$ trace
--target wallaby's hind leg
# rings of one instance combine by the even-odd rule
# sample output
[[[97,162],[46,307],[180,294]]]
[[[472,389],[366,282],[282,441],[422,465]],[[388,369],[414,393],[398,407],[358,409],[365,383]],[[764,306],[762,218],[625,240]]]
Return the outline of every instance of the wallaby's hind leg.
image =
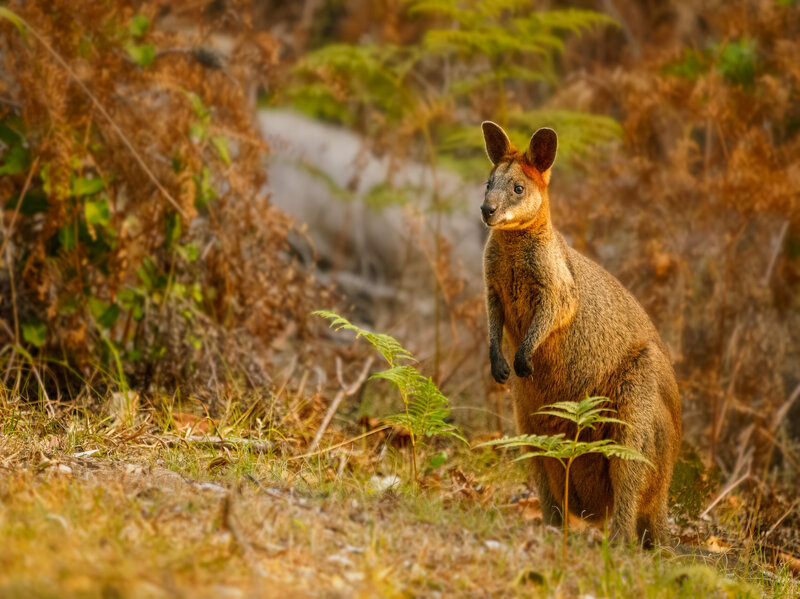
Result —
[[[620,373],[614,401],[617,412],[615,416],[626,422],[628,426],[620,426],[615,441],[638,451],[655,465],[665,457],[657,455],[656,432],[653,424],[656,420],[659,402],[657,385],[654,376],[651,352],[652,348],[644,347],[631,357],[626,370]],[[654,522],[641,512],[644,503],[651,504],[649,511],[657,512],[662,508],[650,503],[654,494],[660,499],[662,482],[657,490],[653,488],[654,473],[651,465],[641,461],[627,460],[611,457],[609,469],[614,497],[612,536],[616,541],[634,541],[641,523],[646,528],[653,523],[661,531],[661,522],[658,517]],[[648,522],[639,522],[644,517]]]
[[[628,461],[612,457],[610,467],[610,473],[614,495],[614,504],[611,529],[612,540],[626,542],[634,540],[637,530],[638,511],[646,474],[644,470],[647,466],[641,462]]]
[[[540,458],[535,458],[531,460],[532,464],[532,470],[531,475],[536,488],[541,507],[543,522],[545,524],[560,527],[563,523],[561,502],[558,501],[551,490],[549,480]]]
[[[651,513],[639,517],[637,521],[637,541],[642,544],[647,548],[652,548],[657,544],[666,542],[667,536],[667,506],[666,499],[657,498]]]

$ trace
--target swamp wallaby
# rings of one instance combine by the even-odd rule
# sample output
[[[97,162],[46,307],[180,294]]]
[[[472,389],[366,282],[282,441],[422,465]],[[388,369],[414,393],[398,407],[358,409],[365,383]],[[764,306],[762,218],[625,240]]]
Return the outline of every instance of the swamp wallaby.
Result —
[[[571,469],[569,494],[569,511],[592,520],[612,516],[612,537],[625,540],[638,539],[648,544],[665,540],[668,490],[681,439],[681,408],[677,384],[668,354],[646,312],[620,282],[598,265],[571,248],[551,224],[548,191],[550,170],[556,155],[557,137],[553,129],[541,128],[532,137],[528,148],[522,152],[513,147],[503,129],[493,122],[482,123],[487,153],[493,165],[481,209],[483,220],[490,230],[484,253],[484,263],[492,375],[500,384],[510,380],[518,429],[524,434],[564,434],[574,437],[574,425],[560,418],[535,414],[543,405],[559,401],[580,401],[588,395],[609,397],[608,405],[628,426],[606,424],[585,432],[581,440],[610,439],[638,450],[655,465],[588,454],[577,459]],[[532,473],[547,524],[560,524],[565,472],[555,459],[533,458]],[[504,332],[507,355],[513,356],[513,375],[504,354]]]

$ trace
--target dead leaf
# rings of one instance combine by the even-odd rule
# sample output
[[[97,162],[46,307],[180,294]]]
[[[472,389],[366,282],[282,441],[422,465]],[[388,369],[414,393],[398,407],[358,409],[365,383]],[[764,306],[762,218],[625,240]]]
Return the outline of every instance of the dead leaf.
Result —
[[[785,563],[789,571],[796,577],[800,577],[800,558],[796,557],[792,554],[781,552],[779,555],[780,560]]]
[[[462,469],[457,466],[449,471],[452,483],[451,495],[462,495],[467,498],[477,502],[480,500],[480,493],[476,490],[473,477],[464,473]]]
[[[706,540],[705,544],[705,548],[710,551],[716,553],[727,553],[730,549],[729,545],[715,536],[711,536]]]
[[[172,418],[173,424],[177,431],[189,431],[193,433],[209,433],[212,426],[216,427],[216,421],[206,416],[200,416],[193,414],[181,412],[172,412]]]
[[[223,456],[218,456],[208,462],[208,469],[211,470],[225,466],[231,463],[227,457]]]

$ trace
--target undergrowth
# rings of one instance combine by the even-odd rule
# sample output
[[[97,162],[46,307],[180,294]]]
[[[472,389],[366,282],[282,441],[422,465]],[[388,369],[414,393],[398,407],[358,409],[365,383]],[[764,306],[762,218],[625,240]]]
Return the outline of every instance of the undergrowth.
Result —
[[[558,530],[544,526],[528,500],[519,499],[521,469],[511,462],[487,459],[488,450],[473,452],[458,442],[452,446],[452,461],[439,477],[429,472],[418,494],[382,485],[374,470],[392,468],[393,456],[380,451],[381,441],[321,456],[294,459],[290,445],[255,451],[252,444],[231,442],[224,447],[191,439],[171,424],[165,429],[153,424],[155,413],[139,412],[136,426],[128,427],[79,412],[54,417],[23,410],[3,413],[5,429],[0,437],[0,592],[4,597],[153,596],[303,596],[324,589],[331,596],[422,596],[487,594],[504,597],[644,597],[791,597],[799,589],[788,573],[718,556],[692,557],[609,544],[604,533],[591,528],[569,537],[570,560],[562,564],[556,548],[561,538]],[[251,438],[254,431],[224,427],[219,432],[230,437]]]
[[[288,255],[289,219],[271,205],[263,189],[266,179],[263,159],[270,149],[253,126],[253,106],[246,93],[255,71],[276,65],[266,37],[254,44],[245,19],[231,32],[237,51],[221,70],[221,58],[208,49],[182,50],[193,45],[185,33],[161,28],[161,14],[155,4],[127,1],[107,3],[84,1],[14,2],[0,12],[0,90],[0,192],[3,214],[0,223],[0,368],[14,393],[34,399],[43,393],[50,399],[72,399],[106,383],[104,373],[125,374],[134,389],[179,385],[212,390],[233,377],[252,386],[269,384],[270,376],[263,359],[276,335],[306,318],[305,303],[314,288]]]

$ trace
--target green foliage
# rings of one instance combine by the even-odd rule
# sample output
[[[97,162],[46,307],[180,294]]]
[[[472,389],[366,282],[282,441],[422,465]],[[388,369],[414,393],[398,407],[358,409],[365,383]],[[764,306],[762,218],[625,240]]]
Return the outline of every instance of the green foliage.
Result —
[[[427,13],[450,17],[456,23],[456,28],[431,30],[426,33],[424,44],[427,52],[448,54],[454,52],[462,56],[483,56],[493,60],[501,58],[505,61],[509,59],[509,54],[532,54],[547,55],[552,52],[560,52],[564,50],[563,33],[568,32],[578,34],[597,26],[616,25],[615,21],[606,15],[592,11],[575,9],[532,12],[530,2],[473,0],[469,2],[412,0],[409,10],[411,14]]]
[[[573,461],[579,456],[594,453],[626,460],[643,461],[652,466],[651,462],[634,449],[626,446],[614,443],[610,438],[589,442],[579,441],[580,433],[585,430],[594,430],[597,424],[610,423],[628,426],[624,421],[602,414],[615,412],[610,408],[601,406],[610,400],[604,397],[589,397],[579,402],[567,401],[550,404],[537,411],[537,414],[553,416],[575,423],[577,432],[574,439],[566,438],[564,434],[550,435],[524,435],[513,437],[506,437],[487,442],[479,446],[496,446],[504,448],[521,447],[536,447],[536,451],[527,452],[515,459],[522,460],[534,457],[545,457],[557,459],[565,465],[566,461]]]
[[[125,45],[125,49],[132,60],[141,67],[145,67],[151,65],[155,58],[155,48],[153,44],[141,44],[141,45],[131,42]]]
[[[408,412],[391,415],[384,418],[385,421],[409,430],[417,438],[422,437],[449,436],[454,437],[466,442],[454,427],[446,421],[450,414],[449,402],[434,383],[431,377],[424,377],[412,366],[398,366],[375,374],[370,378],[390,380],[398,390],[403,398]]]
[[[356,326],[343,317],[332,311],[320,310],[312,313],[331,321],[330,327],[336,330],[346,330],[356,332],[356,338],[365,338],[388,364],[388,368],[372,375],[370,379],[382,379],[391,382],[401,395],[405,411],[385,417],[384,421],[407,431],[411,437],[413,476],[415,482],[417,477],[416,456],[416,448],[422,438],[445,437],[453,437],[467,443],[456,427],[446,422],[450,415],[449,401],[441,392],[430,377],[425,377],[412,365],[415,361],[412,355],[391,335],[371,332]]]
[[[379,210],[394,205],[405,205],[411,203],[413,197],[421,195],[422,191],[419,187],[411,185],[395,186],[387,182],[382,182],[370,188],[364,196],[364,201],[367,205]]]
[[[45,323],[37,321],[22,324],[22,333],[25,341],[36,347],[42,347],[46,340],[46,336],[47,332]]]
[[[314,315],[330,320],[330,327],[337,331],[342,330],[352,331],[356,333],[356,338],[365,338],[386,361],[389,365],[391,370],[400,361],[414,362],[414,357],[399,342],[390,335],[378,333],[374,333],[358,327],[343,317],[332,311],[324,310],[313,311]]]
[[[754,40],[744,38],[722,44],[702,52],[692,49],[686,49],[681,59],[662,68],[662,73],[683,78],[693,81],[715,67],[728,85],[739,85],[750,90],[754,85],[757,72],[760,62],[758,47]]]
[[[683,57],[678,61],[667,65],[662,69],[662,73],[694,81],[701,75],[708,71],[709,67],[708,57],[702,53],[695,50],[687,48],[684,52]]]
[[[295,107],[318,118],[331,119],[353,126],[361,126],[367,135],[386,133],[390,128],[421,137],[427,146],[428,158],[432,165],[439,159],[455,156],[463,163],[483,154],[483,142],[476,124],[484,115],[475,113],[474,95],[494,104],[491,110],[494,119],[517,128],[527,137],[540,126],[554,126],[559,132],[561,158],[579,155],[591,147],[620,137],[620,127],[612,118],[562,110],[532,110],[506,105],[507,92],[513,88],[519,97],[530,97],[533,84],[557,82],[552,58],[564,50],[565,37],[616,23],[609,16],[592,11],[575,9],[533,12],[528,2],[505,0],[457,2],[453,0],[412,0],[407,3],[409,16],[440,16],[435,27],[428,29],[420,42],[403,46],[367,44],[329,44],[301,58],[294,71],[295,81],[286,94]],[[459,66],[442,74],[441,61]],[[474,176],[474,162],[462,170]],[[391,202],[408,200],[392,192]],[[438,146],[440,154],[433,153],[431,144]]]
[[[719,60],[718,69],[728,83],[741,85],[747,88],[751,88],[755,81],[755,76],[759,60],[756,42],[746,39],[741,39],[723,45],[719,51]]]
[[[582,432],[586,430],[594,430],[598,424],[612,424],[627,426],[624,421],[604,414],[616,411],[601,405],[610,401],[605,397],[587,397],[580,402],[570,401],[558,402],[544,406],[535,414],[551,416],[575,423],[575,434],[573,438],[568,438],[562,433],[554,435],[523,435],[515,437],[506,437],[481,444],[477,447],[492,446],[507,448],[536,448],[518,457],[515,461],[528,459],[536,457],[557,459],[565,470],[565,482],[563,500],[563,511],[566,515],[569,511],[569,479],[571,466],[578,457],[589,454],[599,454],[605,457],[634,461],[642,461],[652,467],[652,463],[634,448],[615,443],[610,439],[587,442],[579,440]],[[566,564],[567,537],[569,518],[564,517],[564,540],[562,550],[562,561]]]
[[[618,122],[610,117],[567,110],[557,110],[534,110],[513,114],[510,119],[511,126],[505,128],[511,139],[519,147],[525,147],[529,142],[532,131],[540,127],[550,127],[557,131],[559,136],[559,153],[574,157],[584,154],[593,146],[621,138],[621,128]],[[452,129],[439,146],[440,151],[447,153],[468,148],[473,150],[481,159],[482,164],[486,162],[483,154],[484,142],[480,128],[471,125]]]
[[[125,49],[132,60],[141,67],[149,66],[155,60],[155,48],[153,44],[139,44],[132,39],[125,44]],[[146,32],[149,26],[149,19],[143,15],[139,14],[134,16],[129,27],[129,32],[132,38],[141,38]]]
[[[137,14],[132,18],[131,23],[129,29],[130,33],[135,37],[140,37],[144,35],[149,26],[149,20],[145,15]]]

